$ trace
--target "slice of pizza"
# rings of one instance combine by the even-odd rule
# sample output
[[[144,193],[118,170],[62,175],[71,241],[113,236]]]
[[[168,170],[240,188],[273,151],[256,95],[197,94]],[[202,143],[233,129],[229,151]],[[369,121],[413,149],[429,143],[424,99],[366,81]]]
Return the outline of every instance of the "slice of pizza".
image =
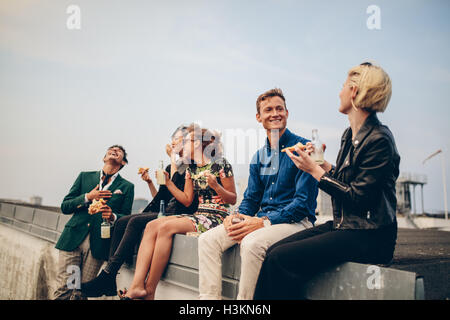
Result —
[[[299,142],[296,145],[282,149],[281,152],[286,152],[286,150],[288,150],[292,152],[296,151],[295,150],[295,147],[297,147],[301,149],[301,150],[305,150],[306,148],[306,146]]]
[[[138,174],[142,175],[143,174],[149,170],[149,168],[147,167],[140,167],[138,171]]]
[[[89,207],[88,212],[91,215],[95,214],[99,212],[102,206],[106,204],[106,201],[102,198],[101,198],[98,200],[94,199]]]

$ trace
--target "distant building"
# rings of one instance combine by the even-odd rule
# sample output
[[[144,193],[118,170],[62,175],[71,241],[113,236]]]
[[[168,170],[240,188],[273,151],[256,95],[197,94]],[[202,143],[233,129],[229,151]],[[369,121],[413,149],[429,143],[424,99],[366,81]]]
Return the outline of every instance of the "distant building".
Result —
[[[131,214],[136,214],[142,212],[143,209],[147,206],[149,202],[147,199],[143,198],[137,198],[133,200],[132,210]]]
[[[415,193],[416,186],[420,185],[421,195],[421,213],[424,213],[424,206],[423,187],[427,182],[427,176],[425,175],[408,173],[403,171],[397,180],[396,185],[397,211],[399,213],[409,214],[410,213],[418,213],[416,202]]]
[[[30,197],[30,204],[35,205],[42,205],[42,202],[43,198],[39,196],[34,196]]]

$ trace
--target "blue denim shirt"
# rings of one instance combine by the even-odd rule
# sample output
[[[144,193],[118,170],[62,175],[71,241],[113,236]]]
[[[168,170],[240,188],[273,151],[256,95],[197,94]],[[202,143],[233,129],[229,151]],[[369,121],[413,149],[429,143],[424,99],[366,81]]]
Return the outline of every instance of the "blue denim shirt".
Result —
[[[248,182],[248,186],[244,194],[244,198],[239,207],[239,212],[247,215],[260,217],[267,216],[272,224],[289,223],[299,222],[307,216],[310,222],[314,223],[316,219],[315,214],[315,210],[317,205],[316,200],[318,192],[318,182],[309,174],[299,170],[285,152],[281,152],[281,149],[291,146],[299,142],[306,144],[308,140],[292,133],[287,128],[279,141],[278,149],[272,149],[266,137],[266,144],[260,149],[255,154],[250,165],[250,174]]]

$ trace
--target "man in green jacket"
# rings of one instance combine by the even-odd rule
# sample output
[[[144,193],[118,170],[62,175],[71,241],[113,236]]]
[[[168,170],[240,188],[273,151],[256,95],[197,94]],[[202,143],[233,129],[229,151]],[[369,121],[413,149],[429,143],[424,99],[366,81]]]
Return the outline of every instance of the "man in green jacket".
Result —
[[[80,289],[80,284],[95,278],[104,260],[108,259],[110,239],[101,238],[101,225],[104,220],[112,224],[120,217],[130,214],[134,197],[134,185],[120,176],[118,172],[127,162],[126,152],[122,146],[114,145],[108,149],[103,159],[104,165],[102,171],[81,172],[69,192],[65,197],[61,205],[61,209],[64,214],[73,214],[72,218],[68,221],[56,245],[59,252],[57,283],[57,289],[54,294],[55,299],[83,299]],[[106,202],[96,214],[89,214],[88,209],[94,199],[98,199],[103,198]]]

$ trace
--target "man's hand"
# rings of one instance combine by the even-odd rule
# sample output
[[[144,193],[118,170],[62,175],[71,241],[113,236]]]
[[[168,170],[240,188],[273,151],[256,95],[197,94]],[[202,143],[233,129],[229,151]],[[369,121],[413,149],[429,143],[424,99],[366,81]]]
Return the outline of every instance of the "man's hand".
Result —
[[[240,243],[245,236],[250,233],[260,228],[264,227],[263,219],[256,217],[252,217],[245,215],[241,215],[244,219],[243,221],[235,224],[232,224],[227,228],[228,236],[239,243]],[[231,217],[229,222],[231,223]]]
[[[114,221],[114,216],[112,212],[112,209],[106,204],[102,206],[99,211],[102,212],[102,217],[103,219],[107,219],[109,221]]]
[[[98,185],[88,193],[87,194],[86,196],[89,201],[91,201],[95,199],[97,200],[101,198],[108,199],[106,198],[111,198],[112,194],[111,191],[107,190],[97,190],[99,189],[99,185]]]

